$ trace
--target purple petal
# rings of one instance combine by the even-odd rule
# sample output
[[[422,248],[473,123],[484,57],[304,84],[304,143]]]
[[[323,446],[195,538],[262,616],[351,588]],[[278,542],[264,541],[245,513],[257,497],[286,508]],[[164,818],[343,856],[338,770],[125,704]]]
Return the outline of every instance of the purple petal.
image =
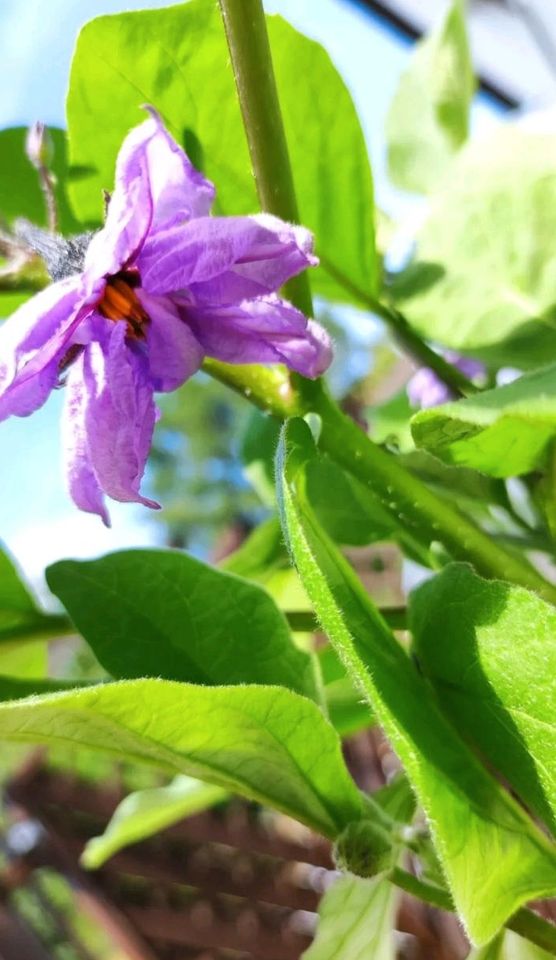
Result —
[[[130,132],[123,142],[116,164],[115,188],[110,200],[105,226],[93,238],[86,255],[85,272],[89,281],[114,274],[132,264],[141,249],[149,231],[155,232],[208,213],[214,198],[214,187],[193,166],[183,151],[169,135],[155,111],[151,109],[151,117]]]
[[[147,340],[150,376],[155,391],[170,391],[178,388],[199,369],[205,354],[200,344],[169,298],[156,298],[150,296],[140,289],[138,293],[142,304],[151,320],[147,330]]]
[[[330,339],[324,328],[314,321],[306,319],[304,315],[290,304],[276,297],[266,297],[227,307],[184,307],[184,314],[207,354],[215,358],[231,363],[282,363],[308,377],[315,378],[326,370],[332,360],[332,347]]]
[[[186,291],[191,300],[200,304],[229,304],[273,293],[289,279],[317,261],[312,254],[312,236],[305,228],[291,225],[269,215],[262,214],[250,217],[206,217],[195,219],[184,227],[175,228],[150,236],[138,260],[144,286],[151,294],[164,295]]]
[[[145,134],[145,153],[154,213],[152,230],[165,229],[177,223],[182,223],[193,218],[206,216],[210,212],[215,196],[215,186],[195,168],[184,151],[169,134],[156,111],[151,107],[146,107],[151,116],[137,131],[137,135],[143,127]]]
[[[126,324],[116,322],[102,342],[93,342],[86,348],[84,356],[84,380],[89,399],[86,407],[85,424],[90,461],[100,487],[109,496],[116,500],[138,502],[153,508],[159,508],[157,503],[140,495],[139,489],[151,443],[155,419],[155,409],[152,384],[148,372],[148,362],[146,356],[126,341]]]
[[[435,373],[432,369],[424,367],[418,370],[407,384],[406,391],[411,405],[415,407],[428,408],[440,405],[454,399],[455,395],[450,389]],[[464,357],[452,351],[448,351],[445,355],[446,360],[455,366],[463,373],[472,379],[485,374],[485,367],[481,362],[469,357]]]
[[[79,277],[72,277],[49,286],[21,306],[0,328],[0,421],[11,415],[27,416],[42,406],[58,380],[60,362],[77,327],[91,307],[81,298]]]
[[[62,437],[66,475],[69,493],[76,506],[81,510],[99,515],[106,526],[110,526],[109,514],[106,509],[102,491],[94,471],[90,454],[86,427],[87,405],[94,398],[88,393],[84,373],[85,356],[83,352],[71,367],[67,381],[64,414],[62,420]]]

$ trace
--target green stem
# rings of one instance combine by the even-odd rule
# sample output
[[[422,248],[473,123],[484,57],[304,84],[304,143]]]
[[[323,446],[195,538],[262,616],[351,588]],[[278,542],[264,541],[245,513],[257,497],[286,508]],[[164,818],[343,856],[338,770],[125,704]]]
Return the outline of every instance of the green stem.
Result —
[[[451,391],[457,397],[468,396],[477,392],[479,388],[455,366],[447,362],[441,355],[437,353],[417,334],[403,314],[391,305],[386,304],[371,295],[355,284],[324,257],[320,255],[321,265],[364,306],[382,319],[386,323],[400,347],[420,365],[433,370],[436,375]]]
[[[320,623],[313,612],[301,611],[286,611],[285,616],[292,631],[297,632],[303,632],[312,633],[321,631]],[[407,607],[388,607],[386,608],[379,608],[381,615],[388,625],[394,630],[407,630]]]
[[[522,907],[506,922],[505,926],[531,942],[553,954],[556,954],[556,926],[550,923],[532,911]],[[441,888],[421,880],[404,870],[396,867],[391,872],[388,877],[393,884],[407,893],[437,908],[450,912],[454,912],[454,905],[448,892]]]
[[[322,392],[317,409],[323,423],[319,445],[350,473],[372,489],[390,511],[406,522],[407,526],[420,529],[425,535],[441,542],[456,560],[472,562],[479,573],[487,577],[508,580],[533,590],[552,603],[556,603],[556,587],[545,580],[526,559],[508,552],[448,502],[438,496],[397,462],[396,458],[371,441],[365,433]]]
[[[260,202],[263,209],[291,222],[299,223],[299,214],[287,144],[278,97],[264,12],[261,0],[219,0],[223,18]],[[286,286],[287,297],[304,313],[311,317],[313,311],[308,276],[304,272],[288,282]]]
[[[279,366],[265,367],[253,364],[247,365],[231,365],[207,357],[203,363],[203,370],[238,393],[265,412],[269,413],[281,419],[291,416],[302,415],[306,408],[302,403],[299,394],[293,385],[287,370]]]

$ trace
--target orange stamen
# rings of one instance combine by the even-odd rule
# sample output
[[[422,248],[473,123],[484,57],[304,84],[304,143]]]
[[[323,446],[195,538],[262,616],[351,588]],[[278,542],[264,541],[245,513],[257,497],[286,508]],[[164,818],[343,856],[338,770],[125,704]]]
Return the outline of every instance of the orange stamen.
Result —
[[[122,277],[116,276],[109,278],[102,298],[97,307],[103,316],[112,321],[127,321],[128,335],[141,339],[144,335],[143,327],[149,320],[148,315],[143,308],[134,290]]]

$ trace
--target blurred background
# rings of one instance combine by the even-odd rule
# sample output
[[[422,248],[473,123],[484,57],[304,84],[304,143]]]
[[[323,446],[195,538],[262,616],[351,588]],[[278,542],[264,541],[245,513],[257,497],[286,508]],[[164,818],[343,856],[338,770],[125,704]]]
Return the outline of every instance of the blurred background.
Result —
[[[319,899],[335,877],[329,847],[289,820],[242,802],[219,804],[118,855],[99,872],[86,876],[77,863],[87,839],[102,834],[119,801],[132,790],[169,788],[156,774],[71,751],[25,753],[2,748],[0,775],[9,770],[6,829],[0,836],[0,960],[244,960],[296,960],[311,942]],[[235,548],[269,514],[272,502],[271,460],[277,428],[228,390],[201,373],[182,390],[164,398],[144,491],[164,504],[159,515],[131,505],[110,504],[113,526],[107,531],[96,517],[78,513],[63,489],[59,427],[61,390],[30,420],[0,423],[0,537],[46,604],[53,603],[44,586],[43,568],[61,557],[91,557],[123,547],[163,544],[184,548],[205,559],[218,560]],[[375,182],[380,247],[391,270],[403,264],[426,209],[426,199],[395,189],[387,175],[385,128],[387,112],[417,39],[441,18],[448,4],[441,0],[266,0],[265,7],[324,45],[351,91],[367,140]],[[516,116],[544,130],[556,126],[556,4],[546,0],[470,0],[468,7],[472,52],[480,82],[471,117],[473,137]],[[0,57],[6,82],[0,106],[0,128],[40,121],[63,128],[65,91],[74,42],[81,25],[96,15],[167,3],[135,0],[0,0]],[[386,404],[375,425],[385,439],[398,414],[387,402],[398,394],[413,372],[411,364],[396,351],[378,319],[360,311],[317,303],[317,313],[336,340],[336,358],[330,374],[332,389],[354,416],[363,420],[370,405]],[[412,960],[460,960],[469,948],[456,923],[404,899],[397,922],[399,956]],[[361,725],[360,704],[338,674],[336,708],[345,711],[346,755],[353,775],[363,790],[376,790],[389,781],[398,763],[377,728],[349,737]],[[393,606],[401,601],[400,578],[416,575],[391,547],[382,547],[377,555],[351,550],[350,557],[376,599]],[[71,673],[70,657],[79,659],[79,675],[99,673],[89,654],[62,646],[53,653],[55,675]],[[33,676],[33,656],[27,648],[25,669]]]

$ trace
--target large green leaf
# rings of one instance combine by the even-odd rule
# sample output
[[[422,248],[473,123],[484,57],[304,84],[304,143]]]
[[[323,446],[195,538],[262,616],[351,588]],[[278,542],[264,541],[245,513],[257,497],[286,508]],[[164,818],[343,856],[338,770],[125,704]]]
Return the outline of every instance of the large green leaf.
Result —
[[[556,365],[527,374],[509,384],[483,392],[463,400],[420,411],[412,420],[412,433],[417,444],[428,449],[447,463],[471,467],[495,477],[509,477],[530,472],[543,466],[549,446],[556,435]]]
[[[465,21],[464,0],[453,0],[443,21],[429,37],[417,44],[408,68],[402,75],[399,86],[390,108],[386,125],[389,173],[394,183],[401,188],[418,192],[430,192],[443,175],[453,156],[468,137],[470,110],[475,84]]]
[[[556,136],[531,133],[509,125],[470,142],[453,163],[448,181],[432,199],[429,216],[418,238],[417,257],[423,269],[410,268],[392,289],[411,322],[423,335],[446,346],[476,355],[494,366],[511,365],[524,369],[545,364],[556,357],[556,255],[553,242],[553,228],[556,210]]]
[[[94,561],[61,561],[47,569],[47,581],[51,589],[60,599],[102,665],[116,678],[154,676],[205,684],[268,683],[280,684],[310,696],[314,695],[313,673],[310,658],[293,644],[287,622],[268,594],[259,586],[213,568],[181,552],[157,550],[132,550],[111,554]]]
[[[460,731],[464,732],[535,812],[551,826],[556,829],[556,609],[522,588],[500,582],[482,580],[467,565],[453,564],[412,594],[410,616],[416,651],[423,671],[433,684],[442,708]]]
[[[81,174],[72,184],[71,195],[78,213],[85,221],[99,222],[102,211],[102,188],[112,188],[116,154],[126,132],[141,120],[140,105],[150,103],[158,109],[177,141],[185,145],[192,159],[215,182],[218,189],[218,212],[228,214],[256,212],[258,205],[221,18],[213,0],[193,0],[189,3],[154,11],[139,11],[97,18],[85,26],[79,37],[72,67],[67,107],[71,162]],[[269,17],[268,24],[282,110],[288,138],[302,222],[314,231],[324,264],[310,275],[316,292],[333,299],[351,300],[350,282],[370,292],[377,288],[378,274],[374,243],[374,215],[372,182],[364,139],[350,95],[325,51],[277,17]],[[347,284],[337,279],[337,274],[346,275]]]
[[[294,817],[327,836],[334,837],[350,822],[361,816],[361,798],[343,763],[338,736],[314,703],[280,687],[251,686],[210,688],[153,679],[112,683],[80,690],[0,704],[0,738],[18,742],[74,745],[99,750],[115,757],[158,765],[171,773],[184,773],[269,805]]]
[[[479,944],[486,942],[522,903],[537,896],[550,895],[556,891],[556,851],[543,834],[474,757],[436,705],[426,683],[386,625],[354,573],[330,539],[322,531],[306,499],[304,466],[316,453],[309,429],[301,420],[293,420],[285,426],[279,450],[278,477],[284,529],[301,576],[324,628],[343,658],[355,681],[361,686],[404,765],[429,820],[457,909],[473,940]]]
[[[46,214],[45,201],[40,185],[38,174],[26,156],[25,149],[26,128],[21,127],[0,130],[0,215],[10,224],[18,217],[25,217],[37,225],[46,226]],[[56,198],[58,206],[60,228],[64,232],[78,232],[79,226],[70,208],[66,193],[68,172],[66,139],[64,130],[56,128],[48,128],[53,144],[52,170],[56,178]]]
[[[58,616],[50,616],[39,610],[32,596],[23,581],[14,563],[5,551],[0,548],[0,645],[23,641],[27,643],[38,638],[45,639],[69,632],[66,618]]]
[[[153,835],[182,819],[199,812],[225,799],[228,793],[221,788],[184,775],[179,775],[167,786],[149,788],[131,793],[118,805],[103,834],[88,841],[81,857],[82,865],[95,870],[121,849]]]
[[[393,934],[396,904],[398,899],[396,889],[384,878],[365,879],[347,875],[338,879],[326,893],[319,907],[319,922],[316,939],[303,956],[303,960],[395,960],[397,954]]]

